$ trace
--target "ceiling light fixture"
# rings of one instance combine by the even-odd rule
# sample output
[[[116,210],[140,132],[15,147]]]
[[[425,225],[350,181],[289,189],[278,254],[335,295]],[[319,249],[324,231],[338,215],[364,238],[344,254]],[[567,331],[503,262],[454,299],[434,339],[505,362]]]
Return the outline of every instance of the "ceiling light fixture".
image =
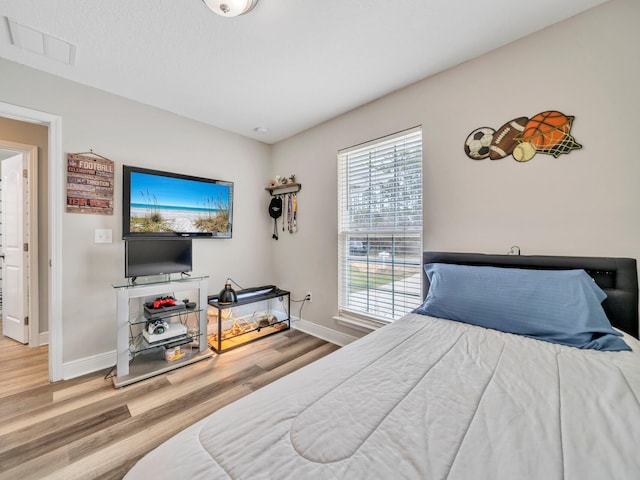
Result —
[[[258,0],[202,0],[211,10],[219,15],[226,17],[233,17],[245,14],[252,10],[258,2]]]

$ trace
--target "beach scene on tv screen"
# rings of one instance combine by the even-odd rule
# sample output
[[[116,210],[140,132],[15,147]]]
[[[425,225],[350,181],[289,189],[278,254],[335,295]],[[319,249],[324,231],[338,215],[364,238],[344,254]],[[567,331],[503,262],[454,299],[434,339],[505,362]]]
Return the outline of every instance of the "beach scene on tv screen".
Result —
[[[135,233],[209,233],[215,236],[230,236],[231,186],[223,183],[212,183],[136,172],[132,172],[130,184],[130,232]]]

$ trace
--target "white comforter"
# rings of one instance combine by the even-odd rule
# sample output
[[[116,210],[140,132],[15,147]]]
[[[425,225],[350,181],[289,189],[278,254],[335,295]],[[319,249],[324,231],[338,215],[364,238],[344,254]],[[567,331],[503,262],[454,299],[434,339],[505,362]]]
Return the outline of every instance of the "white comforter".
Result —
[[[608,352],[580,350],[459,323],[412,314],[224,408],[176,436],[143,458],[129,473],[127,479],[261,479],[396,479],[617,479],[640,479],[640,342],[626,337],[634,352]]]

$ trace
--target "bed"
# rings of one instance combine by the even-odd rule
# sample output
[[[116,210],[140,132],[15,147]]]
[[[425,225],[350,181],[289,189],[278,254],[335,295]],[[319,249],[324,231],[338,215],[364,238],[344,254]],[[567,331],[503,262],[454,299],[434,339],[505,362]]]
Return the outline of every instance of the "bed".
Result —
[[[635,259],[589,257],[520,256],[424,252],[423,312],[410,314],[241,399],[183,431],[142,458],[127,475],[126,479],[167,478],[220,479],[299,478],[310,479],[400,478],[415,479],[640,479],[640,344],[638,338],[638,283]],[[514,318],[529,310],[546,312],[551,306],[559,322],[573,323],[574,291],[564,293],[565,288],[573,288],[573,279],[562,277],[566,271],[577,277],[587,297],[595,296],[611,325],[595,328],[588,340],[570,347],[573,337],[551,336],[550,340],[539,340],[537,330],[517,334],[428,314],[435,305],[458,315],[466,308],[481,317],[482,309],[500,307],[489,312]],[[467,270],[472,273],[468,283],[478,280],[508,293],[492,300],[488,294],[465,290]],[[453,304],[437,304],[447,297],[446,284],[450,269],[454,272]],[[532,291],[528,278],[541,274],[544,288]],[[561,306],[546,300],[558,295]],[[558,286],[547,280],[561,275]],[[480,299],[474,304],[465,300],[475,295]],[[600,291],[606,292],[606,300],[600,300]]]

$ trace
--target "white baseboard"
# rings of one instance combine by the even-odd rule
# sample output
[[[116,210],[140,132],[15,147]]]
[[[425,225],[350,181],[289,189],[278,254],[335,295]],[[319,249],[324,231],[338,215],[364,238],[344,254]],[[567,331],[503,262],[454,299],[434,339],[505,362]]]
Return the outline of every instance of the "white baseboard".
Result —
[[[295,329],[329,342],[340,346],[344,346],[358,339],[357,337],[340,332],[327,327],[323,326],[301,319],[292,318],[291,326]]]
[[[116,364],[116,350],[113,351],[98,355],[77,360],[63,364],[62,380],[66,380],[90,373],[107,368]],[[40,332],[38,339],[38,346],[48,345],[49,341],[49,332]]]
[[[66,380],[114,366],[117,358],[116,350],[97,355],[76,360],[63,364],[62,378]]]
[[[63,373],[62,378],[66,380],[70,379],[111,367],[116,364],[117,354],[115,350],[105,353],[68,362],[63,364]],[[308,321],[296,319],[292,317],[291,327],[298,330],[321,339],[340,346],[344,346],[358,339],[357,337],[340,332]]]

